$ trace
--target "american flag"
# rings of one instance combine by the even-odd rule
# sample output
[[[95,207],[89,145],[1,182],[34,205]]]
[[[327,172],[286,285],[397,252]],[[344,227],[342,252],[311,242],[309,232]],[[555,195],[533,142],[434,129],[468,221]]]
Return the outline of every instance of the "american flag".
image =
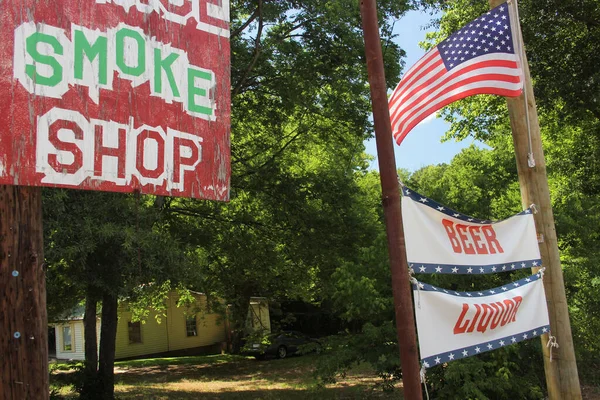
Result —
[[[455,101],[476,94],[493,94],[511,97],[520,96],[522,89],[522,72],[513,37],[510,7],[505,3],[481,16],[447,38],[426,54],[405,74],[389,99],[389,105],[392,129],[396,141],[399,145],[410,130],[429,115]]]

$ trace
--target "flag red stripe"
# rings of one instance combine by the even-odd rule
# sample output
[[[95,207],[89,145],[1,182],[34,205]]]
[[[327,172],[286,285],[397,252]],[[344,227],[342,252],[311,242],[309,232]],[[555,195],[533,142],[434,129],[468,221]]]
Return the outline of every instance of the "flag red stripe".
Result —
[[[429,63],[433,58],[439,57],[439,53],[436,47],[429,52],[424,55],[417,63],[410,68],[395,89],[392,95],[392,99],[396,96],[399,89],[408,84],[412,80],[413,76],[419,72],[422,65]]]
[[[413,94],[414,91],[407,94],[405,93],[414,88],[418,90],[425,88],[433,82],[447,74],[447,71],[441,59],[436,64],[429,68],[413,82],[411,82],[402,88],[398,95],[390,103],[390,110],[398,104],[403,102],[405,98],[410,98]],[[427,79],[423,81],[422,78],[425,77],[437,69],[439,70]]]
[[[422,69],[420,74],[416,75],[414,79],[410,79],[401,81],[401,86],[398,87],[392,96],[389,103],[390,108],[394,106],[403,96],[404,93],[415,85],[418,84],[421,79],[422,78],[437,68],[443,65],[443,61],[438,55],[438,60],[437,60],[427,68],[423,70]],[[447,72],[444,66],[439,73],[436,76],[444,75]],[[423,84],[418,85],[423,87]]]
[[[522,89],[512,90],[495,87],[485,87],[483,88],[478,88],[462,92],[439,103],[429,108],[418,118],[411,122],[411,124],[402,130],[394,134],[397,144],[399,145],[410,131],[413,128],[430,114],[451,103],[466,97],[478,94],[491,94],[509,97],[517,97],[522,93]]]
[[[442,89],[436,96],[442,96],[446,93],[462,86],[480,81],[491,80],[495,80],[499,82],[503,82],[520,83],[520,76],[495,73],[493,74],[465,75],[465,78],[449,86]],[[455,74],[448,77],[426,92],[422,94],[416,99],[411,98],[404,103],[411,102],[404,108],[395,110],[391,118],[392,122],[396,122],[401,116],[406,120],[410,118],[414,113],[412,113],[407,116],[406,114],[412,110],[418,105],[450,81],[451,81],[464,75],[462,74]],[[469,72],[471,71],[465,71],[465,74]]]
[[[416,103],[422,100],[424,96],[434,92],[449,81],[454,79],[459,76],[483,68],[496,67],[503,68],[518,69],[518,65],[515,61],[501,60],[486,60],[468,66],[463,69],[458,69],[454,71],[451,71],[447,78],[440,82],[435,86],[430,88],[427,92],[420,96],[417,100],[413,100],[412,97],[424,88],[435,83],[439,77],[437,74],[428,81],[418,86],[407,95],[403,103],[406,104],[410,101],[410,106],[404,107],[402,109],[398,108],[392,111],[392,114],[391,118],[393,123],[401,114],[404,110],[409,109]],[[516,78],[518,83],[520,78],[518,76],[508,75]],[[469,83],[469,80],[464,82]]]
[[[516,83],[520,83],[520,77],[516,76],[493,74],[484,74],[470,77],[455,83],[436,95],[438,98],[451,91],[472,83],[488,81]],[[432,101],[418,102],[415,101],[407,113],[400,114],[404,122],[405,121],[409,121],[416,114],[420,112],[423,108],[432,103]],[[485,90],[490,86],[484,86],[480,88],[469,89],[466,91],[475,90]],[[400,131],[404,131],[404,123],[399,126]],[[431,95],[431,92],[424,95],[426,96]],[[512,79],[516,77],[516,80]],[[398,117],[395,121],[399,119]]]

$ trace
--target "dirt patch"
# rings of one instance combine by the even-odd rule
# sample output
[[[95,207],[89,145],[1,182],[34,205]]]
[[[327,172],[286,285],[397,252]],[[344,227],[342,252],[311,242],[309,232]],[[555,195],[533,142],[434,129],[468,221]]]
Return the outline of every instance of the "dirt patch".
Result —
[[[582,386],[582,399],[585,400],[600,400],[600,387],[586,386]]]

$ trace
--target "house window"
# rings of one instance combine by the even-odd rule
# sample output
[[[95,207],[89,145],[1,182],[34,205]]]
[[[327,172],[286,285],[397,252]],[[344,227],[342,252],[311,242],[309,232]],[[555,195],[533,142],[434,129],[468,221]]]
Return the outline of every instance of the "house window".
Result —
[[[140,343],[142,343],[141,336],[141,325],[139,321],[135,322],[134,322],[129,321],[128,324],[129,344]]]
[[[195,316],[190,316],[186,317],[186,335],[189,337],[193,336],[197,336],[197,327],[196,316],[194,315]]]
[[[62,331],[63,347],[63,351],[74,351],[72,339],[72,331],[71,326],[63,326]]]

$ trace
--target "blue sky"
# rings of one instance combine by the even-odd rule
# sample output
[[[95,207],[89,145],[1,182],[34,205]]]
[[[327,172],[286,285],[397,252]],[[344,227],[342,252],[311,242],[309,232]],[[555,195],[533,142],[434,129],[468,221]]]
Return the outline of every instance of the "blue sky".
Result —
[[[450,141],[441,143],[441,139],[448,128],[448,124],[432,115],[412,130],[399,147],[394,142],[394,148],[397,167],[414,171],[427,165],[449,162],[461,149],[467,147],[476,142],[472,139],[466,139],[460,142]],[[396,39],[400,45],[407,53],[405,71],[409,68],[425,54],[424,50],[419,47],[418,43],[424,40],[427,32],[434,29],[425,30],[425,27],[433,17],[427,13],[416,11],[410,11],[400,20],[395,25],[394,33],[398,35]],[[376,157],[376,151],[375,138],[365,142],[367,153]],[[376,158],[371,164],[371,168],[378,170],[378,164]]]

